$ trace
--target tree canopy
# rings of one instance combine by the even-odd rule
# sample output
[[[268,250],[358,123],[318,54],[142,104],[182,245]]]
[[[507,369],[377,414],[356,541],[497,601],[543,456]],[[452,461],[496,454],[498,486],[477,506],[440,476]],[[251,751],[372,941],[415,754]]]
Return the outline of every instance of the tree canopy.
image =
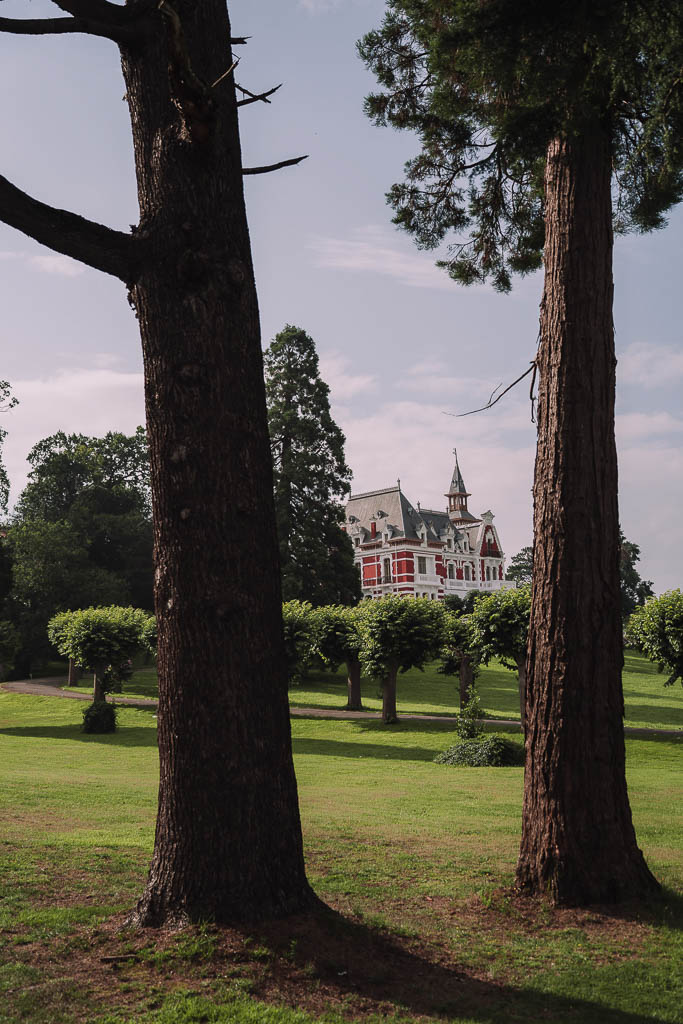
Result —
[[[301,328],[288,325],[274,339],[265,353],[265,371],[269,429],[274,472],[274,492],[281,567],[283,598],[309,601],[314,605],[355,603],[360,597],[360,583],[353,562],[352,545],[341,527],[344,517],[342,500],[350,491],[351,472],[344,459],[344,435],[331,416],[328,385],[320,378],[318,357],[313,339]]]
[[[654,596],[652,581],[642,579],[636,567],[636,563],[640,560],[640,547],[636,544],[627,540],[621,532],[620,563],[621,601],[621,609],[623,621],[626,622],[636,608],[643,605],[647,599]]]
[[[631,616],[627,625],[626,638],[628,643],[646,653],[650,659],[669,671],[665,685],[670,686],[679,678],[683,684],[683,594],[679,588],[665,593],[658,597],[652,597],[642,606],[637,608]]]
[[[516,554],[511,558],[504,577],[508,580],[524,584],[531,584],[533,572],[533,547],[530,545],[524,547]]]
[[[441,263],[453,279],[465,284],[491,279],[496,289],[509,290],[513,273],[524,274],[541,266],[545,234],[543,173],[548,144],[554,137],[575,135],[596,121],[607,131],[614,178],[616,230],[646,231],[663,226],[665,213],[683,196],[683,93],[680,74],[682,33],[679,4],[663,0],[588,0],[560,5],[531,0],[509,3],[504,0],[388,0],[383,27],[366,35],[359,45],[360,54],[385,90],[366,99],[366,112],[376,123],[418,133],[422,151],[405,165],[406,182],[394,185],[386,197],[395,210],[394,222],[411,232],[421,248],[434,249],[454,232],[458,237]]]

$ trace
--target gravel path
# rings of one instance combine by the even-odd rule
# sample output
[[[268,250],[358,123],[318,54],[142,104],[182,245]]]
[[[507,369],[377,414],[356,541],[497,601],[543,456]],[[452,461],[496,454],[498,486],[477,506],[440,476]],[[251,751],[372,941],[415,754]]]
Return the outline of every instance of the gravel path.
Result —
[[[47,677],[42,679],[5,682],[0,684],[0,688],[12,692],[31,695],[47,696],[90,701],[91,694],[71,692],[61,689],[65,684],[63,677]],[[349,711],[341,709],[313,708],[300,708],[292,707],[289,712],[293,716],[347,720],[358,719],[381,719],[381,713],[373,711]],[[625,734],[636,735],[683,736],[683,729],[659,729],[643,727],[631,727],[625,726]],[[157,707],[157,699],[129,698],[118,695],[109,695],[108,699],[120,705],[144,708]],[[421,714],[400,714],[398,719],[413,721],[435,721],[453,724],[458,720],[452,716]],[[502,727],[520,729],[520,722],[515,720],[487,719],[486,723],[494,723]]]

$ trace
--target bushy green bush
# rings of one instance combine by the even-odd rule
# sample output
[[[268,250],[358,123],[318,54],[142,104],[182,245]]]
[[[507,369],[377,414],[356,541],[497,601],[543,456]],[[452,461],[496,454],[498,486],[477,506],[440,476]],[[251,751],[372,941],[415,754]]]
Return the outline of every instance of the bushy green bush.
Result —
[[[448,749],[434,758],[435,763],[459,766],[486,767],[518,766],[524,764],[524,749],[522,745],[501,736],[495,735],[463,740]]]
[[[98,734],[115,732],[116,728],[116,720],[117,710],[115,706],[104,701],[94,701],[83,710],[83,716],[82,731],[86,733]]]
[[[474,691],[470,691],[469,698],[464,706],[457,715],[455,730],[461,740],[468,740],[473,739],[479,736],[484,732],[480,720],[486,716],[481,704],[479,696]]]

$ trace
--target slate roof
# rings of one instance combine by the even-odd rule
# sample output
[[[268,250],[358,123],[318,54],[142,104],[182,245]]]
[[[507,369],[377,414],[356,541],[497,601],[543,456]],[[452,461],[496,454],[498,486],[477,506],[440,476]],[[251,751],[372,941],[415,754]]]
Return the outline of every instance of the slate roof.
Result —
[[[370,540],[371,522],[375,521],[378,535],[388,531],[391,538],[400,537],[419,541],[418,528],[423,525],[426,527],[428,541],[442,541],[446,531],[452,525],[447,512],[423,509],[419,509],[408,500],[397,485],[396,486],[350,496],[346,508],[347,526],[351,534],[358,525],[362,529],[365,541]]]

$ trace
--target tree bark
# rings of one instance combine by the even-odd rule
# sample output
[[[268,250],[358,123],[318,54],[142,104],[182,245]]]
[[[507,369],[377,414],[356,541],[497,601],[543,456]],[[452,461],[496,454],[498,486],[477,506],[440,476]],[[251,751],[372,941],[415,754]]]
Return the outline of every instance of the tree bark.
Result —
[[[94,669],[93,678],[93,702],[100,702],[106,700],[106,692],[104,687],[103,678],[106,666],[99,666]]]
[[[129,294],[140,324],[144,362],[147,426],[150,450],[155,554],[155,595],[158,629],[160,789],[154,853],[147,886],[131,921],[149,925],[188,918],[235,922],[288,914],[306,907],[313,898],[304,873],[302,841],[292,756],[282,635],[280,583],[258,312],[243,194],[236,102],[232,74],[211,89],[230,64],[230,28],[224,0],[174,0],[159,7],[159,31],[135,48],[122,48],[122,60],[132,124],[140,208],[139,229],[151,254]]]
[[[472,660],[469,656],[463,654],[460,659],[459,674],[459,699],[460,709],[462,710],[468,702],[474,682],[474,676]]]
[[[522,735],[526,737],[526,702],[527,680],[527,674],[526,655],[517,659],[518,681],[520,708],[520,716]]]
[[[356,659],[350,659],[346,662],[348,675],[347,683],[348,697],[346,708],[348,710],[362,710],[361,685],[361,669],[360,662]]]
[[[82,677],[82,669],[75,662],[72,658],[69,658],[68,665],[68,673],[67,686],[76,686]]]
[[[617,901],[651,892],[658,887],[637,846],[626,787],[621,670],[623,661],[620,610],[616,448],[614,437],[615,362],[612,305],[611,163],[606,134],[596,127],[571,140],[558,138],[548,145],[545,184],[545,275],[539,356],[538,439],[534,488],[534,559],[526,709],[527,747],[521,847],[516,882],[525,891],[550,894],[553,901],[576,905]]]
[[[391,668],[382,682],[382,717],[384,724],[395,724],[398,720],[396,705],[397,675],[398,668]]]

